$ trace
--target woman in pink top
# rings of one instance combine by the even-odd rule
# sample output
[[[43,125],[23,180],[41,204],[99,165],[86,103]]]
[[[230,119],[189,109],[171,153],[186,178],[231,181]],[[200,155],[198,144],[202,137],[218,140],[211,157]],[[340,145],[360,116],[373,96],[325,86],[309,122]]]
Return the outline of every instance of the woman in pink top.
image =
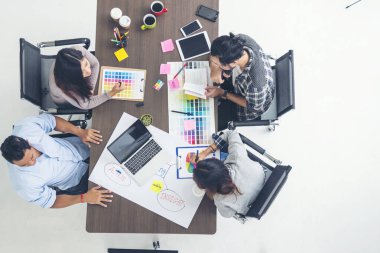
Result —
[[[96,95],[94,95],[94,91],[99,73],[99,62],[96,57],[83,47],[77,46],[76,47],[63,49],[58,52],[55,63],[51,67],[49,80],[50,94],[53,100],[57,104],[62,104],[69,103],[74,106],[81,109],[91,109],[105,102],[120,91],[124,90],[126,85],[122,84],[115,85],[112,90],[107,93]]]

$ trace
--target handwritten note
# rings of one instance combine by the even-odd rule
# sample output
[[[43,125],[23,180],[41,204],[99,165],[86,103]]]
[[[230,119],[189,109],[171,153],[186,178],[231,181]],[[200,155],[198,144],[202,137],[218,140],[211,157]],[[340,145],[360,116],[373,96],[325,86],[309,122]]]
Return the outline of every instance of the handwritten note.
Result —
[[[169,88],[173,90],[174,89],[178,89],[179,87],[179,80],[177,79],[171,79],[173,80],[169,80]]]
[[[165,52],[163,53],[167,52],[172,51],[174,50],[174,46],[173,41],[172,39],[167,39],[169,40],[162,41],[161,44],[162,52]]]
[[[184,130],[186,131],[190,131],[195,129],[196,127],[196,121],[194,120],[184,120]]]
[[[160,74],[170,74],[171,70],[171,65],[169,64],[161,64],[160,69]]]
[[[162,181],[156,180],[154,180],[150,188],[153,191],[157,193],[161,192],[163,188],[163,186],[164,186]]]

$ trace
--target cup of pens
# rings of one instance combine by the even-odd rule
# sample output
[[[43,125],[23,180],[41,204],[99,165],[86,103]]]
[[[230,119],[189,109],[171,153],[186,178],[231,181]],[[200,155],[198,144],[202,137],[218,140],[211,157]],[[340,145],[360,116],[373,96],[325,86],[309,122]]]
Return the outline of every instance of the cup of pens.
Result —
[[[121,48],[126,48],[127,46],[127,42],[129,31],[126,32],[121,34],[118,28],[116,26],[113,31],[114,37],[114,39],[111,39],[111,43],[112,42],[117,46]]]

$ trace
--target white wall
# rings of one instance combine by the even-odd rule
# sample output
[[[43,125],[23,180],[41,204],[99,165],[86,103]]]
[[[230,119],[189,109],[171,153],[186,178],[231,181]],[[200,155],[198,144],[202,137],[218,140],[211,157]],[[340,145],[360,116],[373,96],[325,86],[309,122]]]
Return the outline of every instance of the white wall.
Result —
[[[289,49],[295,49],[296,110],[283,117],[276,131],[271,133],[262,128],[245,128],[240,130],[286,163],[291,164],[294,168],[286,185],[271,209],[261,221],[253,221],[242,225],[231,219],[218,218],[217,234],[211,236],[195,235],[107,234],[88,234],[85,230],[85,206],[76,206],[60,210],[46,210],[26,204],[11,189],[4,160],[0,160],[0,218],[0,252],[105,252],[108,247],[150,248],[153,240],[159,239],[163,249],[179,249],[181,253],[200,252],[255,252],[262,253],[343,252],[350,253],[359,252],[380,252],[380,243],[378,239],[380,205],[378,200],[380,189],[378,182],[380,175],[378,163],[380,156],[377,149],[379,138],[377,113],[380,107],[378,77],[379,42],[380,2],[373,0],[364,0],[346,11],[344,7],[354,1],[302,0],[238,0],[234,1],[220,0],[220,33],[224,34],[230,31],[249,34],[268,52],[278,57]],[[35,0],[22,2],[9,1],[0,9],[0,21],[2,34],[0,56],[0,84],[3,90],[0,94],[0,140],[4,139],[9,133],[13,122],[26,116],[36,114],[38,110],[29,103],[19,99],[19,38],[23,37],[34,43],[46,40],[84,36],[95,39],[96,0],[78,1],[71,0],[61,1]]]

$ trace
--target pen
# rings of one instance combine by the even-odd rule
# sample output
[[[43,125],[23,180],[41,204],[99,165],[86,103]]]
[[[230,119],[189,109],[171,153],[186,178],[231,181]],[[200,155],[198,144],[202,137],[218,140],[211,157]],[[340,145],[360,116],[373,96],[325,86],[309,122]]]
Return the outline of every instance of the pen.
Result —
[[[190,116],[194,115],[192,114],[194,113],[184,112],[173,110],[171,110],[171,112],[183,114]]]
[[[188,64],[187,61],[175,75],[173,78],[174,80],[176,78],[187,65]]]
[[[199,151],[197,149],[196,157],[195,158],[195,162],[198,162],[199,158],[198,153],[199,155]]]

